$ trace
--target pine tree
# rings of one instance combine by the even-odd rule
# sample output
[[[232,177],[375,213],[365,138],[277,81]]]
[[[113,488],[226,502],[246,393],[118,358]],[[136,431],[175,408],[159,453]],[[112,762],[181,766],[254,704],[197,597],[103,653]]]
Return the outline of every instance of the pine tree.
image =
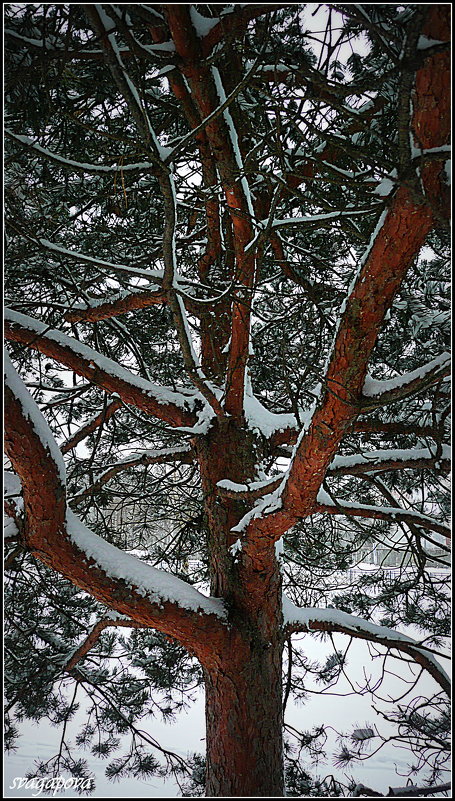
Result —
[[[302,696],[311,674],[328,688],[345,669],[346,654],[336,649],[323,665],[312,664],[291,642],[294,633],[363,639],[380,653],[385,665],[398,657],[430,675],[433,691],[427,698],[418,694],[417,679],[384,715],[408,747],[427,784],[406,794],[442,793],[448,736],[448,678],[438,659],[449,632],[445,572],[448,537],[449,306],[448,259],[450,90],[448,5],[329,5],[322,8],[325,29],[316,48],[306,5],[163,5],[6,5],[6,327],[7,573],[7,744],[13,744],[20,720],[48,718],[65,730],[82,697],[89,711],[76,745],[110,760],[106,773],[112,778],[175,773],[186,795],[230,796],[341,795],[346,789],[335,779],[312,776],[304,759],[323,750],[324,727],[295,734],[285,727],[287,697]],[[185,762],[146,734],[141,720],[158,712],[171,720],[203,684],[206,698],[206,754]],[[378,730],[353,723],[336,759],[343,767],[364,756]],[[52,763],[38,767],[38,774],[88,775],[81,753],[63,747]],[[381,555],[375,570],[353,577],[352,569],[372,548]],[[380,562],[390,555],[398,562],[392,579]],[[359,784],[348,788],[353,795],[379,794]],[[118,751],[127,734],[131,749]]]

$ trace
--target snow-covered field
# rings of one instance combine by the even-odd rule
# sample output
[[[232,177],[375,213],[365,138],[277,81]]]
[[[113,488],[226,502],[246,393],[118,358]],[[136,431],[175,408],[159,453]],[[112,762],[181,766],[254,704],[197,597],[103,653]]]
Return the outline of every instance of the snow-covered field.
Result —
[[[337,778],[350,777],[379,792],[387,793],[389,786],[397,787],[406,785],[406,766],[412,762],[412,754],[390,742],[369,759],[342,772],[334,764],[334,757],[340,749],[337,732],[351,732],[356,728],[375,724],[385,736],[392,731],[372,709],[368,695],[354,694],[347,679],[342,678],[338,686],[323,694],[312,695],[304,704],[288,702],[285,722],[300,730],[309,730],[322,723],[330,727],[326,747],[327,757],[317,765],[308,765],[311,772],[320,776],[333,775]],[[24,722],[21,729],[21,737],[17,752],[5,759],[4,798],[37,797],[37,790],[14,788],[14,778],[24,776],[33,768],[34,760],[50,758],[58,751],[59,732],[45,723]],[[202,690],[197,700],[189,711],[181,714],[176,722],[169,725],[153,719],[149,722],[147,730],[161,745],[183,755],[195,751],[204,752],[204,701]],[[78,755],[86,759],[97,783],[92,798],[115,797],[143,798],[148,797],[177,797],[181,794],[175,782],[154,777],[145,781],[126,779],[114,784],[105,777],[104,772],[107,763],[82,751]],[[381,661],[372,657],[365,642],[354,641],[349,648],[346,671],[353,686],[364,686],[365,676],[378,676]],[[332,650],[330,645],[309,634],[299,638],[300,645],[311,659],[319,659]],[[382,697],[394,694],[403,684],[393,673],[387,676],[381,690]],[[431,693],[436,687],[431,677],[424,675],[414,693]],[[347,646],[347,637],[337,633],[334,637],[335,646],[340,649]],[[56,797],[77,797],[72,790],[57,792]],[[397,675],[403,675],[403,663],[394,660]],[[372,752],[380,741],[375,737],[371,744]],[[423,780],[421,775],[412,777],[414,782]],[[74,735],[77,728],[73,725]]]

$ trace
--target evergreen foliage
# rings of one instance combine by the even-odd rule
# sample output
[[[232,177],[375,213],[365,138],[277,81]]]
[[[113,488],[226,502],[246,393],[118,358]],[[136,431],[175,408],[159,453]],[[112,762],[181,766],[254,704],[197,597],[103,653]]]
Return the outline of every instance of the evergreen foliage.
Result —
[[[303,4],[273,5],[189,5],[187,42],[208,43],[200,61],[209,106],[219,79],[230,104],[197,134],[190,134],[204,116],[167,5],[6,4],[5,9],[7,151],[5,161],[6,241],[6,305],[45,324],[45,333],[57,329],[145,380],[179,394],[196,420],[173,423],[120,398],[115,413],[107,413],[112,400],[102,383],[15,336],[9,337],[9,354],[65,455],[68,505],[91,530],[108,542],[206,593],[214,595],[214,532],[197,443],[208,442],[210,393],[224,400],[234,345],[229,326],[233,308],[251,310],[247,387],[269,413],[288,415],[286,424],[268,433],[271,418],[261,414],[242,425],[253,445],[256,482],[278,478],[287,469],[299,433],[327,389],[327,370],[350,292],[398,192],[405,186],[417,207],[431,206],[432,225],[395,294],[368,362],[369,378],[384,382],[420,370],[449,349],[450,301],[445,171],[437,199],[425,196],[424,165],[443,164],[444,147],[425,160],[411,138],[415,73],[448,51],[444,41],[419,47],[427,6],[390,4],[322,6],[318,13],[325,31],[315,34],[309,7]],[[84,753],[104,759],[110,780],[174,775],[184,797],[203,795],[207,764],[203,755],[167,752],[149,733],[152,718],[172,721],[193,702],[206,680],[200,661],[165,630],[137,624],[58,573],[29,544],[21,489],[8,462],[5,663],[8,749],[14,749],[22,721],[47,719],[62,730],[62,747],[54,760],[34,767],[35,776],[88,776]],[[450,412],[448,375],[435,369],[410,393],[396,391],[390,402],[373,397],[347,428],[320,488],[343,514],[320,508],[296,518],[283,534],[279,560],[283,591],[299,607],[334,608],[412,635],[432,655],[446,651],[449,634],[448,541],[443,533],[450,511],[447,451]],[[375,723],[341,732],[338,754],[326,754],[326,725],[306,733],[284,728],[286,795],[331,798],[358,793],[349,770],[391,739],[409,750],[409,776],[419,784],[445,781],[449,725],[444,695],[430,678],[426,696],[418,681],[424,668],[405,668],[410,656],[365,642],[365,661],[380,654],[385,669],[406,672],[403,688],[388,705],[381,704],[381,683],[361,688],[376,710]],[[292,644],[289,633],[283,675],[284,694],[304,703],[310,692],[329,692],[350,669],[349,647],[342,650],[329,631]],[[170,204],[165,185],[171,175],[175,191],[175,261],[179,281],[170,284],[166,241]],[[334,649],[320,664],[308,658],[306,642],[320,636]],[[82,705],[85,722],[72,745],[66,743],[66,728]],[[254,279],[245,282],[239,251],[256,256]],[[101,413],[101,420],[76,446],[64,448],[78,430]],[[72,659],[98,622],[104,621],[98,637],[73,665]],[[386,509],[382,517],[353,515],[350,503]],[[226,188],[230,181],[242,195],[243,208],[232,210]],[[237,219],[249,225],[251,241],[238,246]],[[241,495],[235,501],[238,521],[255,503]],[[115,310],[123,300],[140,298],[127,314]],[[403,519],[387,512],[391,506],[421,517]],[[218,18],[224,32],[209,48]],[[359,454],[371,461],[369,471],[354,461]],[[89,318],[104,303],[114,312]],[[184,348],[193,341],[195,364]],[[338,382],[350,381],[351,364]],[[220,151],[230,142],[229,158]]]

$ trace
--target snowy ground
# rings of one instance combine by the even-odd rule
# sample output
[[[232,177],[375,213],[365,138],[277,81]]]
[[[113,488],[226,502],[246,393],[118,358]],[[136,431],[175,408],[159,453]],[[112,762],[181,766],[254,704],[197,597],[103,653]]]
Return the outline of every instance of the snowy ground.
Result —
[[[341,686],[323,695],[314,695],[301,706],[288,702],[286,722],[299,729],[307,730],[322,723],[329,725],[335,730],[344,731],[373,724],[387,734],[385,725],[371,708],[368,696],[337,694],[351,692],[349,684],[343,680]],[[58,749],[59,738],[58,731],[45,722],[40,725],[26,721],[22,727],[22,735],[17,753],[5,759],[4,798],[37,797],[37,790],[14,789],[13,780],[17,777],[23,777],[32,768],[35,758],[45,759],[54,755]],[[380,792],[387,793],[389,786],[402,786],[406,784],[406,765],[413,760],[409,752],[389,743],[373,757],[344,774]],[[162,745],[185,756],[189,752],[204,751],[204,702],[202,690],[200,696],[189,712],[180,715],[177,722],[170,725],[155,721],[149,722],[148,730]],[[174,781],[164,781],[158,778],[142,781],[126,779],[116,783],[107,780],[104,774],[106,763],[81,751],[96,779],[96,787],[92,798],[112,797],[116,798],[177,797],[181,794]],[[373,660],[365,643],[357,641],[351,645],[348,656],[348,672],[352,682],[363,683],[364,672],[375,676],[379,668],[379,660]],[[336,733],[332,730],[327,750],[327,761],[310,767],[311,772],[320,776],[331,775],[343,779],[343,773],[334,766],[333,756],[339,749]],[[320,658],[331,647],[308,635],[300,642],[312,660]],[[381,691],[384,697],[396,690],[399,682],[396,676],[390,675]],[[418,687],[422,693],[431,692],[435,686],[431,677],[423,677]],[[346,646],[348,638],[335,634],[335,644],[338,649]],[[58,797],[76,797],[73,791],[60,791]],[[397,673],[403,672],[402,663],[395,662]]]

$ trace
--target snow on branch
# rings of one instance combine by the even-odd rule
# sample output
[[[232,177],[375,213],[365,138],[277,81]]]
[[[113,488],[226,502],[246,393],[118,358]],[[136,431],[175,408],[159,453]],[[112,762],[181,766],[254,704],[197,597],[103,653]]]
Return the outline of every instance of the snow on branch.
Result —
[[[98,475],[94,482],[71,498],[69,502],[71,507],[77,507],[85,498],[93,495],[112,478],[124,471],[136,467],[157,464],[169,464],[182,463],[189,464],[193,461],[194,455],[189,445],[185,445],[181,447],[144,451],[143,453],[133,454],[125,459],[112,465]]]
[[[46,249],[66,258],[71,258],[79,262],[88,264],[109,270],[109,271],[126,273],[143,278],[161,281],[163,277],[163,270],[145,270],[125,265],[113,263],[84,254],[77,251],[71,250],[45,239],[42,238],[37,240],[37,244]]]
[[[100,59],[103,55],[103,50],[83,49],[68,49],[67,44],[63,44],[57,41],[56,37],[52,36],[40,39],[24,36],[9,28],[4,28],[5,37],[10,37],[20,42],[24,43],[28,47],[46,52],[46,58],[61,58],[64,53],[65,60],[80,59]],[[120,52],[123,57],[132,55],[128,48],[121,48]]]
[[[85,12],[92,25],[95,32],[101,37],[106,61],[109,67],[115,82],[130,110],[139,132],[149,151],[151,159],[159,168],[158,174],[160,175],[170,172],[163,160],[168,153],[168,149],[161,146],[152,125],[146,108],[142,102],[136,87],[123,62],[115,35],[116,22],[106,12],[101,4],[85,6]]]
[[[433,795],[436,793],[448,792],[451,788],[451,783],[447,782],[439,785],[434,784],[425,786],[407,785],[403,787],[390,787],[387,794],[380,793],[360,783],[356,785],[352,793],[352,797],[359,797],[363,796],[370,797],[417,797]]]
[[[37,558],[109,607],[137,623],[156,628],[177,639],[203,661],[210,649],[210,640],[223,636],[226,613],[221,599],[206,597],[192,586],[164,571],[150,566],[106,541],[93,532],[66,506],[65,469],[62,457],[47,423],[7,357],[5,394],[7,412],[5,421],[7,454],[22,484],[25,511],[24,544]]]
[[[224,110],[223,114],[226,124],[228,134],[238,170],[241,177],[240,181],[251,220],[255,220],[255,214],[250,191],[247,179],[244,173],[244,168],[243,161],[240,150],[238,134],[231,114],[229,108],[228,98],[225,92],[222,79],[218,67],[212,66],[211,70],[219,99]]]
[[[173,174],[167,174],[160,177],[160,186],[164,202],[165,212],[165,219],[163,237],[163,253],[165,268],[163,276],[163,290],[166,294],[167,302],[173,316],[174,325],[176,329],[184,363],[189,378],[218,416],[223,417],[224,413],[217,395],[204,374],[194,347],[186,311],[182,297],[178,292],[178,278],[175,235],[177,222],[177,207],[175,185]]]
[[[48,425],[39,408],[20,378],[12,363],[7,351],[5,349],[4,358],[5,362],[4,369],[5,386],[10,392],[20,406],[21,414],[25,419],[33,432],[33,436],[38,439],[42,449],[47,454],[47,458],[53,462],[55,476],[59,483],[62,491],[66,484],[66,472],[63,458]]]
[[[226,97],[223,89],[225,99],[220,105],[204,118],[200,124],[195,127],[187,134],[180,138],[178,142],[174,147],[165,160],[166,163],[174,161],[175,157],[184,149],[187,143],[197,136],[208,124],[212,122],[221,114],[226,110],[249,82],[253,76],[259,64],[261,53],[257,58],[240,82],[235,87]],[[191,6],[190,12],[191,16],[195,8]]]
[[[364,216],[369,213],[376,213],[378,208],[374,207],[375,208],[361,209],[351,209],[343,211],[337,211],[318,214],[307,216],[301,216],[291,217],[275,220],[272,225],[273,229],[297,225],[313,223],[331,223],[334,221],[343,217],[360,216]]]
[[[328,469],[328,474],[334,475],[355,474],[366,472],[377,472],[389,470],[406,468],[418,469],[426,467],[433,467],[445,470],[450,470],[451,448],[447,445],[442,445],[439,449],[435,448],[434,454],[429,448],[391,449],[385,449],[377,451],[368,451],[358,454],[343,456],[335,456]]]
[[[279,9],[287,7],[286,4],[247,4],[243,5],[226,6],[217,8],[223,9],[219,12],[220,18],[216,25],[212,26],[202,38],[201,47],[203,56],[207,57],[218,43],[223,40],[229,40],[243,34],[249,21]]]
[[[403,522],[417,525],[423,528],[433,530],[450,539],[451,529],[440,520],[413,510],[407,510],[400,507],[386,506],[376,506],[351,502],[344,500],[333,499],[325,490],[321,489],[318,494],[315,513],[324,513],[336,515],[355,516],[376,519],[381,519],[390,522]]]
[[[430,673],[437,683],[450,695],[451,685],[450,678],[431,652],[410,637],[390,628],[367,621],[337,609],[299,608],[283,594],[283,624],[287,634],[300,631],[323,631],[344,633],[354,637],[371,641],[391,649],[392,648],[407,654]]]
[[[382,214],[359,265],[358,271],[343,302],[322,386],[297,440],[286,477],[277,492],[279,503],[274,504],[273,515],[269,504],[257,509],[249,521],[255,531],[267,532],[275,542],[299,517],[305,517],[312,513],[322,481],[346,434],[352,427],[360,412],[362,395],[368,363],[386,314],[410,265],[422,246],[433,224],[432,212],[425,206],[417,206],[406,187],[400,187],[395,195],[391,204]],[[399,241],[403,247],[396,247]]]
[[[328,476],[335,475],[371,473],[404,468],[418,469],[432,467],[449,471],[451,450],[450,446],[443,445],[438,453],[434,454],[428,449],[394,449],[368,452],[349,456],[335,456],[327,471]],[[334,500],[324,490],[320,489],[312,513],[323,513],[381,519],[391,522],[398,521],[413,523],[438,532],[450,538],[450,528],[435,518],[409,510],[391,506],[379,507]],[[241,533],[254,520],[280,507],[279,500],[287,479],[287,471],[279,475],[265,480],[239,484],[229,480],[222,480],[217,483],[218,491],[222,496],[239,500],[256,501],[254,507],[250,510],[233,530]]]
[[[186,390],[184,394],[166,387],[155,384],[131,372],[117,363],[77,340],[68,336],[60,331],[51,329],[40,321],[9,309],[5,309],[6,338],[23,343],[65,365],[111,394],[115,393],[119,395],[123,402],[131,404],[175,426],[194,424],[195,419],[192,413],[197,399],[196,392],[192,397]]]
[[[97,565],[103,573],[115,581],[119,579],[126,588],[160,606],[168,602],[186,610],[214,615],[222,619],[226,616],[222,600],[206,597],[192,586],[165,571],[152,567],[136,557],[127,553],[106,541],[90,530],[71,510],[67,508],[66,515],[67,532],[70,539],[83,554],[87,562]]]
[[[141,162],[129,164],[120,163],[121,158],[119,155],[119,163],[112,165],[100,165],[76,161],[62,156],[43,147],[26,136],[17,134],[6,128],[6,135],[27,149],[32,151],[41,157],[49,160],[65,168],[78,172],[95,175],[112,174],[120,171],[125,172],[129,172],[144,171],[149,172],[155,168],[154,162]]]
[[[445,352],[439,356],[417,369],[392,379],[378,380],[367,375],[365,379],[362,402],[363,410],[368,410],[409,396],[425,389],[450,374],[451,370],[451,357],[449,353]]]

